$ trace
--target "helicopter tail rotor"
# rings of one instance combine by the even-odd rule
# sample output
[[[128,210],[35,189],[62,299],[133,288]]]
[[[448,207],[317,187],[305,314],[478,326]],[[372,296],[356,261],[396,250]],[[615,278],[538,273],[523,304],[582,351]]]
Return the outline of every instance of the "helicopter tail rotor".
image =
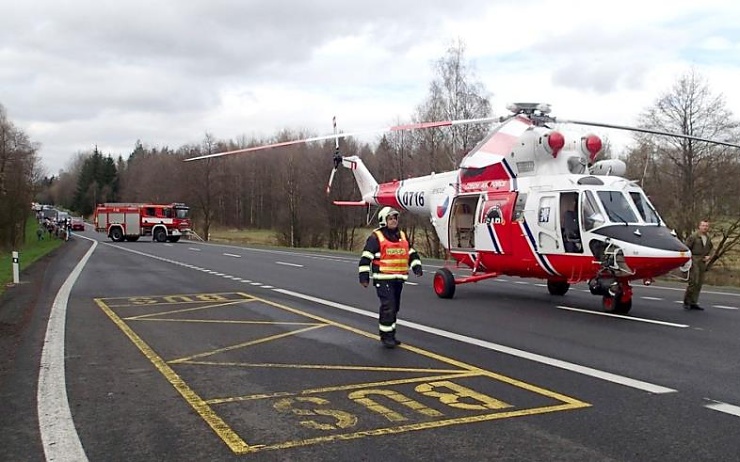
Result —
[[[339,137],[337,133],[336,116],[334,116],[332,120],[333,122],[333,131],[335,139],[335,150],[333,160],[333,167],[327,184],[326,191],[327,196],[330,194],[332,183],[337,170],[342,161],[342,157],[339,150]]]

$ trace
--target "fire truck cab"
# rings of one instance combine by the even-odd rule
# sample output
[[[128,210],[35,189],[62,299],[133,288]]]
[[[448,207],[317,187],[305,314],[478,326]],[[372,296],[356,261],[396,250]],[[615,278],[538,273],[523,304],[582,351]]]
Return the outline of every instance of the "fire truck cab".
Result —
[[[142,236],[151,236],[155,242],[177,242],[181,236],[188,233],[191,228],[191,222],[187,216],[189,208],[181,203],[159,204],[107,203],[98,206],[95,211],[94,220],[95,227],[98,232],[105,232],[114,242],[129,241],[136,241]]]

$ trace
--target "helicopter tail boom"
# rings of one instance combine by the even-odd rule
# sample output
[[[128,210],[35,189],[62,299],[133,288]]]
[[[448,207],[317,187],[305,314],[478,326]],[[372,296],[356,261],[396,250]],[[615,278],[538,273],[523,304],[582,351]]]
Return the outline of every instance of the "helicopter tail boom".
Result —
[[[378,205],[374,197],[378,187],[378,183],[358,156],[349,156],[347,157],[342,157],[341,160],[342,166],[352,171],[361,194],[363,203],[369,205]]]

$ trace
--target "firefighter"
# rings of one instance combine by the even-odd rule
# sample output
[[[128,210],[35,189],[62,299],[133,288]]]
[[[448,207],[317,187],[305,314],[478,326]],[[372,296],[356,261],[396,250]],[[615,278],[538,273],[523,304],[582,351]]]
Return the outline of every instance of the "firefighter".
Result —
[[[385,348],[394,348],[402,343],[395,338],[397,316],[400,306],[401,294],[404,282],[408,279],[408,269],[411,268],[416,276],[420,277],[423,273],[420,259],[418,254],[410,245],[405,234],[398,226],[399,212],[391,207],[384,207],[379,211],[378,216],[379,227],[368,237],[359,262],[359,282],[364,288],[370,284],[371,271],[374,285],[380,302],[379,315],[379,330],[380,340]]]

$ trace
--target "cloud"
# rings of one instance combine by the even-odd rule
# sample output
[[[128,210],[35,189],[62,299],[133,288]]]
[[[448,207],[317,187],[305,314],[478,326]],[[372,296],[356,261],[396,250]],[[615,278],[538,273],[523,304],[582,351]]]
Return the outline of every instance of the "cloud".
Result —
[[[615,4],[569,0],[547,2],[540,0],[451,2],[447,0],[351,2],[332,0],[310,2],[268,1],[147,1],[73,0],[68,2],[38,1],[15,3],[0,16],[0,98],[12,120],[43,145],[40,153],[50,172],[55,173],[79,151],[98,145],[105,152],[127,156],[138,139],[150,145],[176,147],[201,140],[207,131],[218,138],[234,139],[242,135],[268,136],[285,127],[323,133],[330,131],[331,117],[335,115],[346,130],[384,126],[409,117],[425,97],[433,74],[432,63],[443,56],[452,39],[462,38],[480,79],[493,94],[493,107],[502,115],[506,103],[518,100],[551,102],[557,113],[627,124],[693,64],[707,77],[712,88],[725,94],[731,106],[740,104],[736,83],[740,66],[736,59],[740,38],[736,24],[740,7],[727,0],[673,1],[670,8],[635,0]]]

